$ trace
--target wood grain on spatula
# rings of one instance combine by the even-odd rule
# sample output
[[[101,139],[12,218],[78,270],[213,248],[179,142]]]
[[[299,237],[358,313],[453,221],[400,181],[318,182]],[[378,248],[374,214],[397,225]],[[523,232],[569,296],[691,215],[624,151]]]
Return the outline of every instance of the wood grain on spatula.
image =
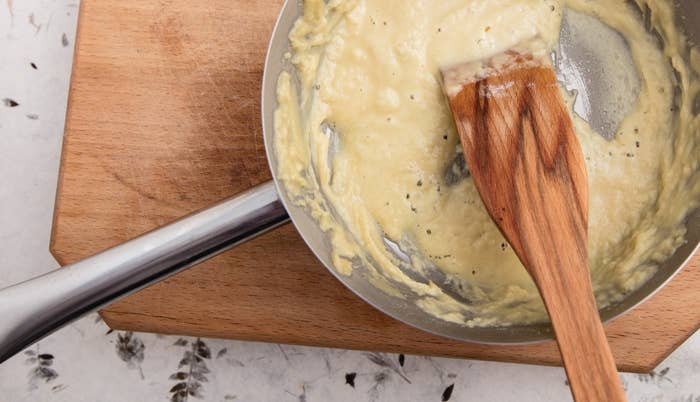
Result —
[[[573,129],[571,120],[559,91],[555,74],[547,58],[511,51],[483,63],[466,63],[443,70],[444,85],[474,182],[488,211],[536,283],[552,321],[573,394],[577,401],[625,401],[625,396],[594,300],[587,262],[587,234],[588,200],[587,176],[581,149]]]

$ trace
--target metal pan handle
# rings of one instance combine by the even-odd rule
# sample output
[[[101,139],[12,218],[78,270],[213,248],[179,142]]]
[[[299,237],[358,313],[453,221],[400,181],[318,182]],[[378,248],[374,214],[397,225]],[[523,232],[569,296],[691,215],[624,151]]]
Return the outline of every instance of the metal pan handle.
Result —
[[[278,226],[290,220],[272,181],[267,182],[205,210],[198,212],[100,253],[33,279],[0,290],[0,363],[57,329],[90,312],[140,289],[156,282]]]

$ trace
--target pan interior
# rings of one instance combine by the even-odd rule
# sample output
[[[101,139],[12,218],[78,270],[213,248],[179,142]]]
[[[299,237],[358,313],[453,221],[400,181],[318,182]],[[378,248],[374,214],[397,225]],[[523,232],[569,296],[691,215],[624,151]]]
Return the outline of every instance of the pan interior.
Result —
[[[612,138],[622,118],[632,105],[640,84],[626,42],[617,32],[591,17],[569,11],[564,16],[559,50],[553,56],[563,86],[570,91],[575,112],[606,138]],[[440,335],[462,340],[489,343],[521,343],[553,338],[551,328],[547,325],[471,328],[438,319],[417,308],[407,293],[400,297],[392,296],[381,290],[369,279],[369,271],[355,262],[353,276],[339,275],[333,267],[330,243],[327,236],[305,210],[296,206],[278,181],[278,188],[295,225],[316,255],[344,284],[369,303],[391,316],[416,327]],[[277,105],[275,94],[276,78],[282,70],[294,72],[284,55],[288,50],[287,36],[300,11],[298,3],[287,1],[284,7],[270,45],[263,84],[263,121],[267,151],[273,174],[278,170],[272,149],[274,130],[273,115]],[[647,283],[620,302],[604,309],[601,313],[604,320],[609,320],[629,310],[657,290],[672,277],[692,254],[700,240],[700,214],[694,213],[687,220],[688,231],[687,240]],[[449,294],[457,298],[462,294],[454,282],[438,269],[427,264],[428,269],[422,280],[431,280]],[[397,239],[385,238],[385,245],[400,259],[406,261],[404,270],[410,277],[419,278],[410,268],[409,256],[414,250],[412,245]],[[700,20],[691,1],[678,3],[679,10],[686,13],[680,21],[695,27]],[[454,165],[444,174],[455,175],[455,181],[465,174],[463,158],[456,149]],[[594,45],[600,40],[611,45],[604,49]],[[619,74],[625,74],[627,80],[619,80]],[[332,128],[328,126],[328,135],[333,136]],[[601,66],[614,66],[617,68],[605,68]],[[644,18],[642,9],[639,18]]]

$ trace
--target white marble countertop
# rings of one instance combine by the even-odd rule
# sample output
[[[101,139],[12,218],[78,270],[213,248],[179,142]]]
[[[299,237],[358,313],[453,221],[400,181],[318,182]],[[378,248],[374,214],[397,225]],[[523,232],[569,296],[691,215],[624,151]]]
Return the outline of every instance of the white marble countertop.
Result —
[[[0,366],[0,401],[177,401],[192,400],[217,401],[561,401],[571,400],[562,369],[450,359],[431,358],[255,343],[110,331],[95,313],[47,338]],[[3,0],[0,7],[0,288],[55,268],[57,264],[48,251],[48,244],[62,137],[78,7],[77,0]],[[630,401],[700,402],[700,335],[696,334],[659,366],[652,375],[623,374]],[[187,387],[191,395],[178,399],[178,393]]]

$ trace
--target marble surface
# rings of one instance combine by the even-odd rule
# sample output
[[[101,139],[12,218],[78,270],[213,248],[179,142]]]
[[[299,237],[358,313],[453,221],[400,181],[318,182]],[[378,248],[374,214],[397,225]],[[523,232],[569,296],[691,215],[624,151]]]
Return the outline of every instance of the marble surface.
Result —
[[[547,401],[571,401],[563,369],[461,360],[445,359],[243,342],[110,331],[96,314],[92,314],[45,339],[0,366],[0,401],[197,401]],[[78,8],[76,0],[0,0],[0,288],[56,268],[57,264],[47,251],[63,129]],[[650,375],[622,374],[630,401],[700,402],[700,335],[696,334]]]

